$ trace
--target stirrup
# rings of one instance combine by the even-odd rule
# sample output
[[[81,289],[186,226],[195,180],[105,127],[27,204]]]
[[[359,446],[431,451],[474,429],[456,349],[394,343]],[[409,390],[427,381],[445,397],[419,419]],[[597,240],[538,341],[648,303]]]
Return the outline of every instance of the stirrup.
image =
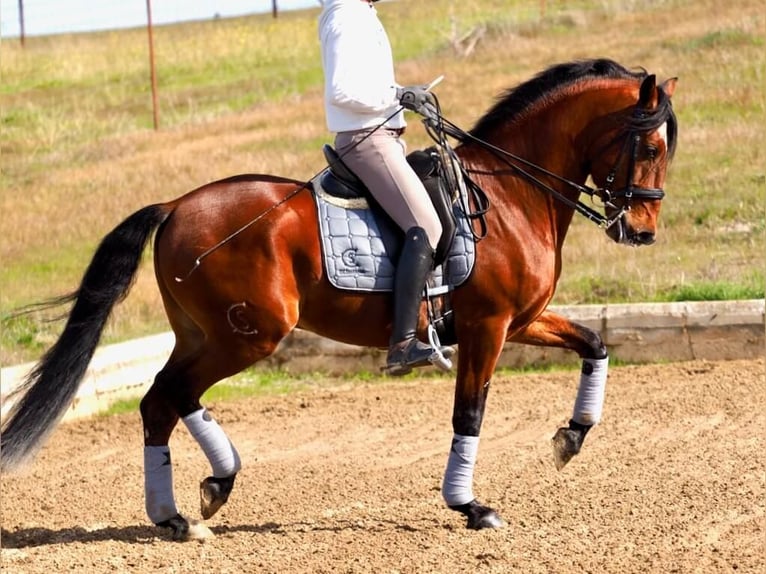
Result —
[[[429,358],[429,362],[441,370],[446,371],[450,371],[453,365],[450,357],[454,356],[455,352],[454,348],[448,346],[444,348],[441,344],[433,324],[428,324],[428,334],[429,342],[434,352]]]

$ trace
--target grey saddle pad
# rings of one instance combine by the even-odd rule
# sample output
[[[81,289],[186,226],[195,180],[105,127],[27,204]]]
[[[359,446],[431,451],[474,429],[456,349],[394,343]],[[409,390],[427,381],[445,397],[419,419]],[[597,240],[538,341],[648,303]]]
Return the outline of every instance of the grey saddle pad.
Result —
[[[393,226],[378,222],[365,199],[343,199],[328,195],[321,187],[319,176],[312,183],[317,206],[324,267],[329,281],[337,288],[354,291],[383,292],[392,290],[395,267],[387,251],[387,246],[397,246],[401,240],[401,231]],[[433,271],[429,280],[429,293],[436,294],[446,291],[461,284],[470,276],[475,260],[475,241],[468,221],[459,208],[455,207],[457,219],[456,235],[445,261]]]

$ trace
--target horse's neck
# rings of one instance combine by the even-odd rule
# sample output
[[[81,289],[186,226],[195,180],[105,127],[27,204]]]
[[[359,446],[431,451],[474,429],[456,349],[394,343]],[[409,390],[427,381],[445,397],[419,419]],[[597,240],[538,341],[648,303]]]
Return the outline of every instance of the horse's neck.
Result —
[[[524,118],[516,123],[499,126],[487,139],[488,143],[560,177],[582,184],[588,175],[583,171],[584,161],[584,150],[582,146],[582,136],[587,130],[588,122],[568,111],[561,104],[552,109],[548,109]],[[481,149],[477,146],[470,146],[470,150],[466,150],[466,161],[472,162],[479,169],[487,170],[508,168],[507,162],[497,154]],[[544,171],[536,171],[531,168],[524,168],[535,176],[543,175]],[[516,165],[522,165],[518,162],[512,162]]]
[[[574,209],[557,199],[545,189],[517,172],[517,168],[560,193],[572,201],[578,200],[578,193],[576,189],[545,173],[547,172],[580,185],[585,182],[587,175],[583,170],[582,151],[575,148],[576,134],[567,132],[558,120],[552,117],[539,115],[528,119],[518,125],[499,127],[486,142],[512,155],[506,155],[490,151],[478,144],[463,146],[457,150],[458,156],[474,179],[485,191],[498,209],[520,209],[531,217],[553,217],[555,221],[551,229],[556,229],[557,243],[563,241],[574,213]]]

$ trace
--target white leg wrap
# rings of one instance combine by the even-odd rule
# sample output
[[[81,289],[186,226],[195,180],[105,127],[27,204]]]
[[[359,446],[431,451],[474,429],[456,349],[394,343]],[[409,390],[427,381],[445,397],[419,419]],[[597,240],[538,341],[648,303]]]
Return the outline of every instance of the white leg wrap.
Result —
[[[469,503],[475,498],[472,490],[473,474],[478,451],[479,437],[454,434],[454,435],[442,486],[442,494],[447,506],[456,506]]]
[[[144,446],[145,506],[149,519],[155,524],[160,523],[178,514],[174,499],[173,490],[172,468],[170,456],[170,450],[168,446]]]
[[[223,430],[206,409],[202,408],[182,418],[182,420],[192,435],[199,444],[211,465],[214,477],[219,478],[230,477],[240,470],[241,462],[237,451]]]
[[[608,357],[601,359],[583,359],[580,382],[575,403],[572,419],[576,422],[583,425],[595,425],[600,421],[603,408],[608,368]]]

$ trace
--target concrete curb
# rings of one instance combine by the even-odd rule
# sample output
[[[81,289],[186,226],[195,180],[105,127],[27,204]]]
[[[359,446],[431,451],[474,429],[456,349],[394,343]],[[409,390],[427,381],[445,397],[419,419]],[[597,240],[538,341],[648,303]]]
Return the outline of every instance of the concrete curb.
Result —
[[[598,331],[609,348],[611,359],[628,362],[682,361],[695,359],[724,360],[763,357],[766,328],[766,304],[762,300],[566,306],[550,306],[550,310]],[[141,396],[164,364],[173,348],[174,335],[168,332],[123,343],[101,347],[97,350],[75,400],[65,416],[65,420],[87,416],[104,409],[117,400]],[[292,373],[321,372],[336,375],[367,371],[377,372],[384,359],[384,351],[338,343],[298,329],[287,337],[274,355],[256,366],[261,370],[280,368]],[[573,353],[557,349],[507,344],[498,363],[500,367],[541,366],[548,364],[578,364],[579,360]],[[14,402],[9,394],[20,385],[34,365],[31,363],[2,369],[0,373],[0,400],[3,418]]]

